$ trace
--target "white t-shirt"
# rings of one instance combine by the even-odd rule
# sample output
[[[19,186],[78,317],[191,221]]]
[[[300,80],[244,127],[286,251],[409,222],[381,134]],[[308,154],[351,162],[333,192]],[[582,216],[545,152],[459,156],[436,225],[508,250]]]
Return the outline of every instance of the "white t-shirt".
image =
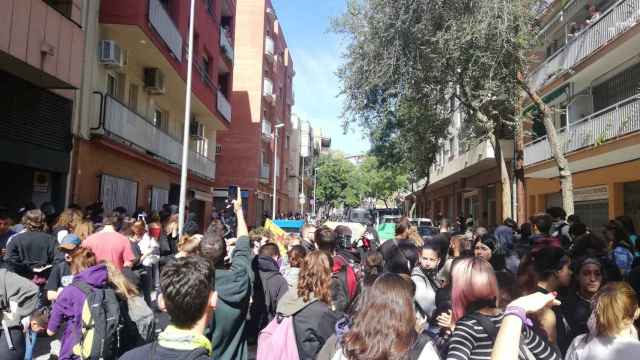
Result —
[[[574,339],[566,353],[565,360],[616,360],[637,359],[640,353],[640,341],[636,338],[628,336],[610,337],[601,336],[589,339],[587,334],[583,334]]]
[[[150,253],[154,255],[148,255],[142,262],[144,266],[151,266],[159,262],[159,255],[157,254],[159,250],[159,245],[157,241],[146,233],[145,233],[142,238],[137,244],[142,254]]]

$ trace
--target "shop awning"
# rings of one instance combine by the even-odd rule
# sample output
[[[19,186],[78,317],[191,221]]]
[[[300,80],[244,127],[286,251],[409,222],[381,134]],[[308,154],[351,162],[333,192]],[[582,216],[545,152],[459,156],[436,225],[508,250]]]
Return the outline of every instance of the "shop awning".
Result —
[[[556,99],[561,96],[566,95],[570,84],[565,84],[565,85],[543,96],[542,99],[544,103],[548,104]],[[538,110],[535,104],[532,103],[523,110],[523,115],[527,115],[534,112]]]

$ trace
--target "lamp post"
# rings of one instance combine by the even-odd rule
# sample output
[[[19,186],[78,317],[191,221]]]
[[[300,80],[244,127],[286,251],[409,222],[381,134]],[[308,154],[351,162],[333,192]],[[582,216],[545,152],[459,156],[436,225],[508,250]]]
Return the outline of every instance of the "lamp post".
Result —
[[[179,208],[178,232],[180,238],[183,234],[185,218],[186,196],[188,165],[190,125],[191,99],[192,84],[193,44],[195,13],[195,0],[191,0],[190,5],[188,59],[186,93],[184,119],[184,124],[181,168],[180,179]]]
[[[313,198],[313,216],[317,218],[316,207],[316,201],[317,203],[316,197],[317,173],[319,168],[315,166],[314,171],[314,179]]]
[[[272,216],[273,220],[276,220],[277,212],[276,206],[277,204],[277,172],[276,174],[278,164],[277,163],[278,138],[278,129],[284,127],[284,123],[280,123],[274,126],[274,155],[273,164],[274,162],[273,169],[273,183]]]

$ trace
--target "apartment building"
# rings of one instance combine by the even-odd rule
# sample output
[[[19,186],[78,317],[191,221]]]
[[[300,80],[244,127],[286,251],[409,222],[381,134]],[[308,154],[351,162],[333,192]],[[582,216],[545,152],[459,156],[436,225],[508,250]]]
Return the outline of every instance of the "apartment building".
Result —
[[[188,52],[189,0],[110,0],[87,2],[86,43],[84,49],[85,65],[83,70],[82,95],[77,120],[77,141],[73,154],[74,183],[72,201],[83,206],[100,200],[108,214],[116,206],[124,206],[130,213],[139,207],[156,211],[166,204],[178,204],[182,155]],[[195,31],[193,41],[193,68],[188,165],[188,207],[201,225],[207,224],[213,205],[214,180],[216,176],[216,133],[228,128],[232,118],[230,99],[234,60],[233,31],[235,23],[235,4],[233,0],[195,2]]]
[[[640,124],[640,105],[638,101],[640,77],[640,0],[584,0],[558,1],[551,2],[540,18],[543,26],[540,36],[543,43],[537,54],[540,62],[530,73],[529,82],[555,111],[554,120],[562,149],[568,159],[573,176],[575,212],[587,224],[595,228],[602,226],[608,219],[625,214],[632,216],[640,225]],[[528,214],[532,215],[549,207],[562,205],[557,167],[552,157],[544,128],[534,123],[532,130],[533,135],[525,149],[527,206]]]
[[[461,215],[473,217],[476,223],[485,226],[493,225],[502,221],[503,211],[501,202],[502,186],[494,148],[489,140],[480,141],[471,138],[463,132],[464,116],[457,100],[451,97],[449,105],[452,114],[448,133],[449,137],[443,142],[440,152],[436,156],[436,161],[431,167],[429,180],[423,179],[414,185],[415,192],[406,198],[408,203],[404,206],[408,209],[414,208],[416,216],[436,219],[442,217],[452,219]],[[513,158],[513,140],[500,140],[503,153],[508,169]]]
[[[58,211],[65,205],[72,144],[72,119],[81,83],[85,29],[83,1],[1,0],[0,5],[0,62],[0,163],[0,172],[4,175],[0,181],[0,203],[12,213],[29,201],[40,207],[44,203],[52,203]]]
[[[276,190],[276,213],[285,213],[298,203],[298,199],[289,199],[287,180],[290,174],[294,174],[288,165],[292,130],[291,109],[294,104],[292,81],[295,74],[291,53],[287,45],[282,27],[270,0],[237,0],[236,11],[235,50],[235,61],[231,102],[234,110],[229,130],[218,135],[219,152],[217,168],[215,201],[217,207],[223,207],[229,185],[239,185],[243,190],[242,195],[247,206],[247,221],[250,226],[260,226],[265,214],[272,215],[274,183]]]

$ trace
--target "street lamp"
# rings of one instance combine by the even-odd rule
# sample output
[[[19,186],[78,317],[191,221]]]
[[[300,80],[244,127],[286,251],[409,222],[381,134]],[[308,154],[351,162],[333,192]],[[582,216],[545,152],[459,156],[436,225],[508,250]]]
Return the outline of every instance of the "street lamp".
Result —
[[[317,218],[316,207],[316,191],[317,177],[317,173],[319,169],[320,168],[316,167],[314,169],[314,179],[313,198],[313,216]]]
[[[278,129],[284,127],[285,123],[279,123],[274,126],[274,155],[273,164],[274,162],[273,169],[273,183],[272,216],[273,220],[276,220],[277,208],[276,210],[277,200],[277,177],[276,173],[278,164],[277,163],[278,136]]]

